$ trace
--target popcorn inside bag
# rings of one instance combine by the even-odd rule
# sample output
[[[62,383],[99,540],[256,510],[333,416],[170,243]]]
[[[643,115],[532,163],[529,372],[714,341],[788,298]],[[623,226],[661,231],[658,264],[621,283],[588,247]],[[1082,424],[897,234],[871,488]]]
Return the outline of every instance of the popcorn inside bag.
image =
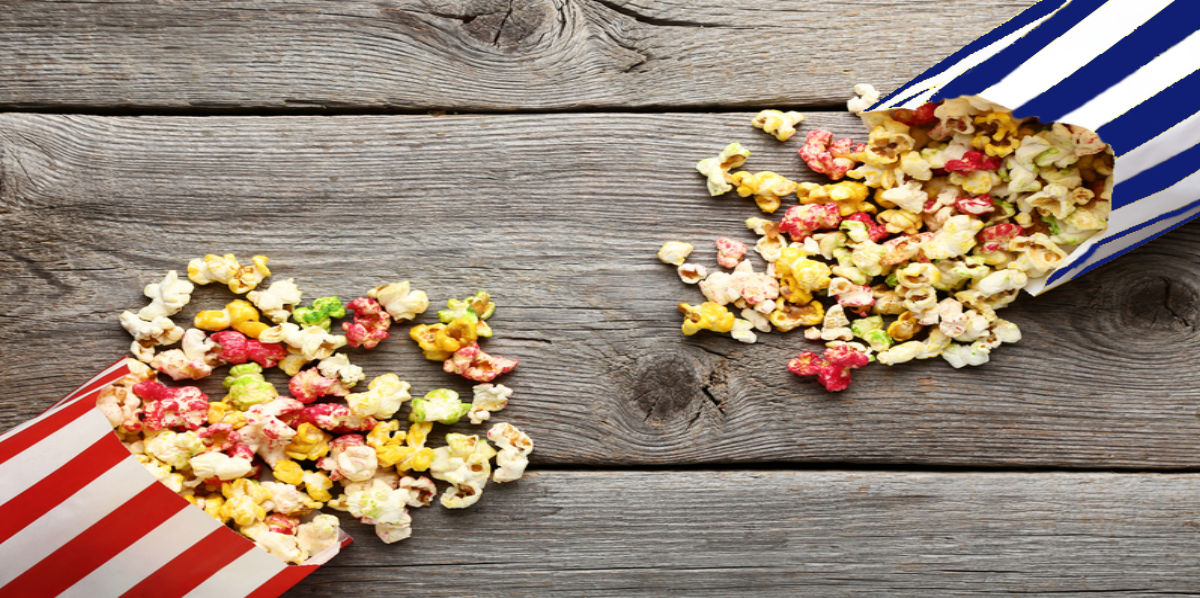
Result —
[[[748,162],[751,153],[738,143],[729,144],[717,157],[699,161],[696,169],[706,177],[710,195],[752,197],[762,213],[784,212],[778,220],[751,216],[744,223],[760,237],[753,249],[765,265],[757,272],[742,243],[721,236],[715,240],[717,271],[687,260],[694,246],[671,240],[659,250],[660,261],[676,266],[682,281],[697,285],[706,300],[698,305],[680,303],[685,336],[704,330],[730,334],[740,342],[755,343],[757,334],[803,328],[806,339],[825,343],[824,352],[803,351],[788,364],[788,370],[802,377],[813,376],[829,391],[841,391],[850,385],[852,370],[876,361],[888,365],[940,356],[955,368],[986,363],[995,347],[1020,340],[1019,328],[996,314],[1026,289],[1040,282],[1086,241],[1105,230],[1111,209],[1113,154],[1095,133],[1076,126],[1014,118],[1009,110],[978,97],[964,97],[903,109],[862,113],[879,98],[871,86],[857,86],[848,107],[862,117],[870,131],[864,143],[835,138],[831,131],[809,130],[797,154],[810,169],[829,177],[830,183],[794,182],[777,173],[734,170]],[[763,111],[752,124],[779,121],[778,111]],[[784,209],[786,196],[795,195],[795,204]]]
[[[434,389],[414,397],[410,384],[391,371],[372,377],[350,361],[346,347],[370,350],[391,336],[391,327],[417,318],[429,308],[428,296],[404,281],[379,286],[345,304],[337,296],[319,297],[307,305],[294,279],[276,280],[263,290],[257,289],[271,273],[263,255],[244,265],[233,255],[207,255],[188,264],[188,281],[173,271],[143,291],[152,302],[136,313],[126,310],[118,319],[134,338],[128,374],[101,392],[96,403],[124,444],[160,482],[286,563],[301,563],[339,544],[339,519],[319,511],[324,507],[346,512],[373,527],[383,542],[396,542],[411,535],[411,509],[430,505],[440,490],[435,480],[445,483],[440,501],[445,508],[465,508],[480,500],[487,482],[512,482],[522,477],[534,442],[506,421],[492,425],[485,435],[445,433],[445,446],[430,446],[435,424],[454,425],[465,416],[477,426],[505,407],[513,390],[491,381],[516,367],[517,361],[483,353],[478,342],[494,334],[487,322],[497,307],[486,292],[448,301],[436,324],[414,326],[409,334],[427,358],[443,362],[443,370],[479,382],[466,402],[453,389]],[[195,284],[222,284],[239,297],[218,308],[198,312],[187,330],[170,319],[190,302]],[[174,382],[205,379],[229,365],[220,385],[225,395],[213,401],[198,386],[160,382],[160,374]],[[289,377],[285,388],[278,387],[264,375],[275,367]]]

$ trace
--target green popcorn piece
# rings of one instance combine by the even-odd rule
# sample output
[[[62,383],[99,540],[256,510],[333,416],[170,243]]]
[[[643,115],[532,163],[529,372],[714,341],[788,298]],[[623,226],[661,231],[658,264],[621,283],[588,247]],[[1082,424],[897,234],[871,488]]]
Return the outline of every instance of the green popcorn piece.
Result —
[[[1061,233],[1061,229],[1058,220],[1053,215],[1047,214],[1043,214],[1041,217],[1042,221],[1048,225],[1051,235],[1057,235]]]
[[[292,315],[293,319],[303,327],[319,326],[328,331],[331,325],[331,319],[344,317],[346,313],[345,307],[339,297],[335,296],[319,297],[313,301],[311,307],[296,307]]]
[[[861,337],[875,352],[883,351],[891,347],[894,341],[883,328],[866,331]]]
[[[869,233],[865,223],[853,220],[843,220],[840,225],[839,229],[844,232],[850,240],[856,243],[861,243],[869,239]]]
[[[894,289],[898,286],[898,282],[896,270],[902,269],[901,268],[908,263],[897,266],[888,276],[885,280],[885,284]]]
[[[452,426],[470,411],[471,405],[465,404],[460,400],[457,392],[449,389],[436,389],[429,392],[423,397],[413,398],[411,402],[411,410],[408,421],[416,423],[432,421]]]
[[[230,370],[229,375],[223,381],[223,386],[229,390],[225,400],[231,403],[239,410],[245,410],[254,405],[268,402],[274,399],[278,394],[274,386],[263,378],[261,366],[253,362],[233,366]]]
[[[865,334],[874,330],[879,330],[884,327],[882,315],[876,315],[868,317],[856,319],[851,323],[850,328],[854,336],[865,339]]]
[[[448,300],[446,309],[437,312],[440,321],[447,324],[458,318],[467,317],[476,324],[476,332],[478,337],[489,338],[493,336],[493,331],[484,321],[494,313],[496,307],[494,302],[490,301],[490,295],[484,291],[478,291],[472,296],[464,300],[452,299]]]

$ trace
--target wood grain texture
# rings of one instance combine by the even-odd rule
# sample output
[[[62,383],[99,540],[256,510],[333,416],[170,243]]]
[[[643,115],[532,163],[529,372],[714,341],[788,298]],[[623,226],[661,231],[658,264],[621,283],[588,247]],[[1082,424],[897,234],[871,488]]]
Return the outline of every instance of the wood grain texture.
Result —
[[[534,474],[513,486],[487,490],[479,504],[462,513],[430,508],[413,511],[414,536],[397,545],[381,546],[368,526],[348,525],[355,543],[289,593],[289,597],[343,595],[501,596],[512,595],[658,596],[796,596],[930,596],[935,595],[1110,592],[1141,595],[1193,592],[1200,582],[1197,496],[1200,478],[1194,475],[1086,474],[932,474],[876,472],[587,472],[555,471]]]
[[[810,345],[797,334],[771,334],[752,347],[714,336],[681,337],[675,303],[701,296],[653,257],[663,240],[695,242],[698,259],[713,264],[712,239],[721,234],[752,241],[741,221],[757,212],[748,200],[709,198],[692,164],[736,139],[755,152],[748,166],[808,178],[795,153],[796,143],[780,144],[749,127],[750,113],[481,116],[123,118],[0,114],[0,225],[4,229],[0,293],[6,300],[0,324],[0,428],[32,416],[127,348],[128,342],[114,315],[141,304],[141,287],[205,251],[269,254],[278,276],[296,276],[310,298],[334,292],[348,298],[386,280],[409,277],[437,303],[487,287],[500,304],[486,349],[522,362],[503,382],[518,390],[505,416],[537,439],[537,464],[671,464],[709,462],[810,462],[1125,468],[1192,468],[1200,461],[1200,377],[1196,322],[1200,320],[1200,224],[1189,224],[1138,251],[1040,298],[1025,298],[1005,313],[1025,330],[1025,341],[999,350],[985,367],[956,371],[940,361],[862,369],[850,391],[832,396],[784,371],[785,360]],[[421,392],[435,386],[469,387],[421,358],[401,330],[374,353],[353,352],[370,374],[395,369]],[[815,113],[806,125],[861,136],[861,125],[848,115]],[[224,303],[227,295],[206,287],[186,313]]]
[[[1033,4],[1033,0],[914,0],[898,4],[879,0],[772,0],[736,3],[713,0],[350,0],[331,3],[320,0],[225,0],[82,2],[12,0],[0,14],[0,108],[37,108],[66,111],[93,109],[285,109],[550,110],[606,107],[751,106],[768,103],[804,106],[841,104],[854,83],[867,82],[892,90],[952,52]]]

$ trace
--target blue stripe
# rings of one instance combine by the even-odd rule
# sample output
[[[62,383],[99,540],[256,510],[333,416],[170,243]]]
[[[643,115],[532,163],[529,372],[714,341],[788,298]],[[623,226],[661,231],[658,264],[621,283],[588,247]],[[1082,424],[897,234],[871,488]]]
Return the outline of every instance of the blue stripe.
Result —
[[[1133,73],[1162,53],[1196,31],[1195,18],[1198,12],[1195,0],[1185,0],[1174,2],[1096,58],[1048,90],[1013,111],[1017,117],[1036,116],[1044,122],[1056,121]]]
[[[1060,269],[1056,270],[1047,278],[1046,285],[1051,284],[1058,279],[1064,276],[1069,272],[1083,265],[1095,252],[1098,248],[1099,243],[1089,246],[1070,268]]]
[[[1114,210],[1159,192],[1172,186],[1200,169],[1200,143],[1164,161],[1116,185],[1112,193],[1113,199],[1112,206]]]
[[[956,98],[962,96],[977,95],[1001,80],[1016,67],[1024,63],[1096,10],[1106,3],[1102,0],[1073,0],[1064,8],[1044,21],[1030,32],[984,62],[972,68],[942,88],[935,98]]]
[[[1154,219],[1131,228],[1090,248],[1076,265],[1081,263],[1094,252],[1097,247],[1158,222],[1187,212],[1193,209],[1200,208],[1200,199],[1182,207],[1162,215]],[[1191,218],[1184,218],[1179,222],[1172,225],[1154,235],[1127,247],[1096,262],[1079,271],[1075,276],[1080,276],[1126,253],[1191,221]],[[1047,280],[1047,284],[1051,283],[1069,270],[1060,270],[1052,274]]]
[[[1120,156],[1156,137],[1200,110],[1196,100],[1200,95],[1200,70],[1197,70],[1124,114],[1100,127],[1096,132],[1107,143],[1112,146],[1115,154]]]
[[[1039,19],[1059,8],[1069,0],[1041,0],[1041,1],[967,45],[952,54],[924,72],[911,81],[921,81],[944,71],[973,53],[1005,37]],[[903,92],[906,98],[924,91],[926,89],[910,89],[907,85],[897,89],[883,98],[877,105],[882,105]]]

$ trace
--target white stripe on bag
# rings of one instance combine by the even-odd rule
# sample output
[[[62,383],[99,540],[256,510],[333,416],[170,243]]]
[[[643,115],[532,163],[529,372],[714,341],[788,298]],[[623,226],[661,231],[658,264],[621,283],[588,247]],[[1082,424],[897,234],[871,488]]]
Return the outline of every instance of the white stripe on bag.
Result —
[[[1022,105],[1054,86],[1100,55],[1170,4],[1172,0],[1110,0],[1039,51],[995,84],[978,94],[997,104],[1012,108]]]
[[[1079,125],[1094,131],[1159,93],[1179,80],[1200,68],[1200,31],[1197,31],[1118,83],[1090,100],[1082,106],[1060,118],[1061,122]]]
[[[4,504],[34,484],[52,473],[104,436],[112,433],[112,428],[105,416],[94,409],[87,412],[0,465],[0,480],[8,480],[10,483],[0,484],[0,505]]]
[[[263,584],[285,569],[287,565],[262,549],[254,549],[247,552],[214,574],[186,595],[185,598],[226,598],[232,596],[245,596],[257,589]]]
[[[4,586],[62,546],[153,483],[158,483],[136,460],[131,457],[123,460],[0,545],[0,587]]]
[[[1200,112],[1197,112],[1162,133],[1123,155],[1114,163],[1114,185],[1122,182],[1173,157],[1179,153],[1188,149],[1200,139]]]
[[[198,508],[186,507],[177,513],[65,591],[59,596],[83,598],[121,595],[220,526],[219,522]]]

